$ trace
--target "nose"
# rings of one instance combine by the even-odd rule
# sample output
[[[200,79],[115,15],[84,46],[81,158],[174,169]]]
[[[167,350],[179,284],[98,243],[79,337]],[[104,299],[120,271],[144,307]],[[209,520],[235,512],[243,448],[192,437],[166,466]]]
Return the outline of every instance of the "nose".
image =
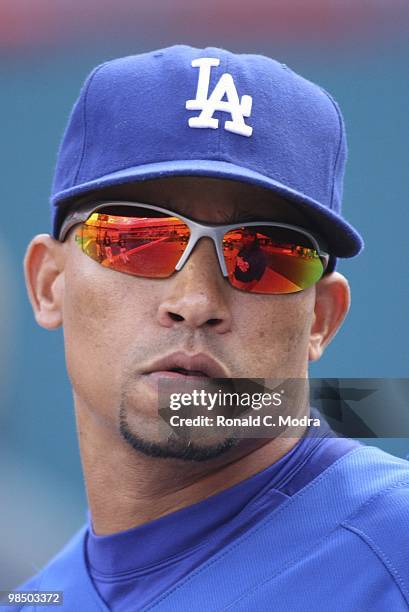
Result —
[[[231,329],[231,312],[228,298],[229,287],[222,275],[214,246],[211,240],[203,237],[196,245],[182,269],[167,280],[160,304],[158,308],[158,320],[160,324],[166,327],[186,326],[193,329],[202,328],[212,328],[218,333],[225,333]]]

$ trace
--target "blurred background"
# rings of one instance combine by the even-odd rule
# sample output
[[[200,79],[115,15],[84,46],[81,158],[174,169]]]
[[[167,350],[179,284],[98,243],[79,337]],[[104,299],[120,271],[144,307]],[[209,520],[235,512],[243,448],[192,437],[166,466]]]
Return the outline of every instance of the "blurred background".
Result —
[[[1,213],[0,218],[0,590],[12,588],[37,571],[85,520],[86,504],[75,433],[70,387],[65,372],[62,332],[48,332],[35,325],[24,288],[22,261],[27,243],[36,232],[50,231],[48,199],[58,144],[72,105],[85,78],[93,66],[114,57],[132,54],[180,42],[201,46],[221,46],[236,51],[264,53],[278,59],[331,92],[343,109],[349,137],[349,158],[344,197],[344,212],[366,239],[366,249],[359,259],[341,262],[338,269],[349,277],[354,302],[348,320],[323,359],[310,370],[313,377],[371,377],[394,378],[408,377],[408,280],[407,265],[409,216],[407,198],[408,143],[409,139],[408,105],[409,97],[408,62],[409,4],[404,0],[209,0],[204,3],[185,0],[34,0],[0,0]],[[409,441],[404,438],[374,441],[396,455],[405,456],[409,451]]]

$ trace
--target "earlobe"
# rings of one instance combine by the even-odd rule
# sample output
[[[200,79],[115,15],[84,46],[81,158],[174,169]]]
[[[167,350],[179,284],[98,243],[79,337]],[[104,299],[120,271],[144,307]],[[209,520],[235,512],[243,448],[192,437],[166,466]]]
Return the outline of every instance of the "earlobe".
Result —
[[[330,342],[340,327],[349,309],[350,303],[350,291],[348,283],[344,276],[337,272],[334,272],[324,277],[316,284],[316,296],[314,312],[314,317],[311,328],[309,347],[309,361],[314,361],[319,359]]]
[[[63,282],[64,258],[63,245],[47,234],[42,234],[36,236],[31,242],[27,250],[24,262],[26,285],[29,297],[37,323],[47,329],[55,329],[62,325],[62,307],[64,286]]]

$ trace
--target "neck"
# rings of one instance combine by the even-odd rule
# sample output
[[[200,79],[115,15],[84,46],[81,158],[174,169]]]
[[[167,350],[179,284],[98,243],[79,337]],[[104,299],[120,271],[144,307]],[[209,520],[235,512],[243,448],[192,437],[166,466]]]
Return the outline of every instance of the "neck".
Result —
[[[278,460],[294,446],[300,437],[279,437],[272,440],[244,440],[237,446],[216,459],[202,462],[197,462],[149,457],[135,450],[121,438],[117,430],[98,419],[82,405],[80,401],[76,401],[79,442],[89,504],[94,530],[97,535],[107,535],[132,528],[200,501],[238,483],[264,469]]]

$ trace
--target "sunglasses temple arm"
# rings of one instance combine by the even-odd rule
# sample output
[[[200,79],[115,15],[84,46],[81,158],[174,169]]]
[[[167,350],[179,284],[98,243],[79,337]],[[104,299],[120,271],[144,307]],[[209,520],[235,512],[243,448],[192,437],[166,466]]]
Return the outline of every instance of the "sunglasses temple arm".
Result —
[[[69,232],[74,226],[79,224],[85,222],[89,216],[89,213],[85,214],[74,213],[72,216],[66,219],[61,228],[58,237],[59,242],[64,242]]]

